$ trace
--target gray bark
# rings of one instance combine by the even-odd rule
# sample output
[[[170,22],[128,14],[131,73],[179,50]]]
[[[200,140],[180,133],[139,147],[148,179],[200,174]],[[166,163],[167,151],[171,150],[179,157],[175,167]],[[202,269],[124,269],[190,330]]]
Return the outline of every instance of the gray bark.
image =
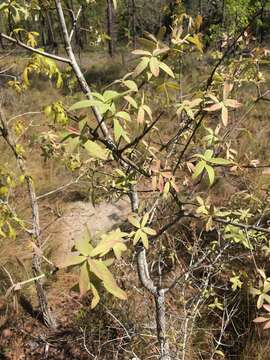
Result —
[[[29,200],[31,205],[32,217],[32,229],[33,239],[37,247],[40,249],[42,245],[41,232],[39,217],[39,211],[38,204],[33,182],[26,170],[24,159],[18,153],[16,149],[16,145],[11,134],[9,129],[7,123],[5,116],[0,103],[0,120],[1,126],[0,128],[3,136],[6,142],[12,151],[16,159],[19,168],[23,176],[24,176],[27,187]],[[40,278],[35,281],[37,294],[39,303],[39,307],[41,312],[44,323],[49,327],[53,329],[57,327],[56,321],[52,313],[48,303],[46,293],[43,286],[43,280],[44,279]],[[32,269],[34,277],[38,277],[42,274],[41,267],[41,258],[35,251],[32,260]]]

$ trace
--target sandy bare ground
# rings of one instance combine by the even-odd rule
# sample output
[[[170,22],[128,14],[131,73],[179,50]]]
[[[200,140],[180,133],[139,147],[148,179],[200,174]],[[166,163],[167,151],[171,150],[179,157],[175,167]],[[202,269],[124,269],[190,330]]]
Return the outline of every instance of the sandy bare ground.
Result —
[[[130,204],[128,198],[124,198],[112,203],[102,203],[95,207],[89,202],[79,201],[67,203],[64,210],[63,216],[50,228],[51,240],[53,245],[52,260],[55,262],[62,259],[65,255],[69,254],[74,244],[81,236],[87,226],[93,236],[94,237],[100,233],[105,233],[118,225],[125,220],[130,212]]]

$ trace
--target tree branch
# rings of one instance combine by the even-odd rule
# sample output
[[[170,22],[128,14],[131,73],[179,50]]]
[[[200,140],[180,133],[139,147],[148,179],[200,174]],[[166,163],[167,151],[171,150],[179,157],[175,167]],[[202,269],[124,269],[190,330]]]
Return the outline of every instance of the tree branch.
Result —
[[[69,64],[71,65],[71,63],[70,59],[69,59],[59,56],[34,48],[25,44],[19,40],[2,33],[0,33],[0,37],[5,39],[12,43],[13,43],[31,52],[36,53],[38,54],[54,60]]]
[[[71,42],[73,35],[76,29],[78,20],[81,12],[82,10],[82,6],[80,6],[80,7],[75,18],[74,14],[72,10],[73,24],[72,29],[69,36],[69,41]]]
[[[62,31],[67,55],[68,55],[70,64],[76,76],[80,86],[82,90],[88,99],[93,100],[91,90],[79,66],[73,51],[70,40],[62,7],[61,0],[55,0],[56,9],[57,9],[58,16]],[[101,120],[103,120],[102,116],[96,106],[91,107],[98,124],[102,124],[100,126],[103,134],[108,141],[110,142],[112,147],[116,147],[115,146],[112,141],[108,130],[106,124]]]

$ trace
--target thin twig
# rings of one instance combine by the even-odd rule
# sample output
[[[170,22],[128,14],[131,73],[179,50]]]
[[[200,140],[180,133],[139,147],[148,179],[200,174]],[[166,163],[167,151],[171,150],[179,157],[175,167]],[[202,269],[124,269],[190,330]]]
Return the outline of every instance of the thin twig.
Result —
[[[48,58],[65,63],[71,64],[71,62],[69,59],[59,56],[34,48],[25,44],[19,40],[7,35],[3,33],[0,33],[0,37],[1,37],[9,41],[10,42],[15,44],[27,50],[40,55],[44,56]]]

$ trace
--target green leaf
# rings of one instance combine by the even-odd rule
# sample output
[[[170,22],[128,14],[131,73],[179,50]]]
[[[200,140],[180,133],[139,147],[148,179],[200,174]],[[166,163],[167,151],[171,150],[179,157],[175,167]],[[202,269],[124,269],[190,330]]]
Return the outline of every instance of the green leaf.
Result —
[[[152,112],[151,108],[147,105],[142,105],[142,106],[144,110],[147,114],[152,121]]]
[[[109,266],[110,268],[111,264],[112,266],[115,260],[114,258],[110,258],[103,260],[103,262],[108,268]]]
[[[57,75],[56,88],[59,89],[63,86],[63,79],[60,72],[58,72]]]
[[[78,148],[80,144],[80,137],[78,136],[74,136],[76,137],[70,137],[67,139],[66,148],[67,152],[70,153],[74,153],[77,148],[78,150]]]
[[[137,92],[138,90],[137,84],[133,81],[131,80],[127,80],[123,82],[127,87],[128,88],[133,91]]]
[[[116,91],[110,90],[106,90],[103,94],[103,98],[104,98],[106,102],[108,102],[115,99],[119,98],[122,95]]]
[[[99,100],[103,103],[105,102],[105,100],[102,94],[101,94],[97,92],[93,92],[91,93],[93,97]]]
[[[152,52],[156,49],[156,42],[153,41],[145,38],[138,38],[138,40],[137,40],[140,45]]]
[[[143,233],[141,229],[138,229],[135,234],[133,241],[133,244],[136,245],[139,241],[141,238],[142,233]]]
[[[49,106],[45,106],[43,109],[43,111],[47,118],[48,117],[51,115],[52,111],[52,107],[48,105]]]
[[[266,294],[263,294],[263,296],[264,300],[266,300],[269,304],[270,302],[270,295]]]
[[[26,86],[30,86],[29,78],[28,76],[29,68],[25,68],[24,72],[23,70],[23,76],[22,74],[23,80]]]
[[[218,355],[224,358],[225,358],[225,354],[220,350],[215,350],[214,354]]]
[[[142,230],[147,234],[151,236],[155,236],[157,234],[155,230],[151,228],[147,227],[144,227]]]
[[[138,104],[137,103],[131,96],[128,95],[124,97],[125,100],[136,109],[138,108]]]
[[[127,121],[131,121],[131,117],[130,116],[127,112],[123,111],[119,111],[121,112],[117,112],[115,115],[115,116],[123,119]]]
[[[7,3],[2,3],[4,4],[0,5],[0,11],[1,11],[8,8],[9,6],[9,4]]]
[[[144,227],[147,223],[149,219],[149,213],[145,213],[142,220],[140,227]]]
[[[139,228],[141,227],[140,223],[138,219],[132,216],[127,218],[129,219],[128,220],[134,227]]]
[[[204,154],[204,158],[206,161],[210,161],[212,158],[214,152],[212,152],[214,151],[209,149],[207,150],[206,150]]]
[[[166,64],[162,62],[160,62],[159,65],[160,68],[170,76],[170,77],[175,78],[175,76],[173,72],[170,67]]]
[[[151,73],[156,77],[158,77],[160,72],[159,66],[159,62],[157,58],[155,57],[151,57],[149,64]]]
[[[249,291],[251,295],[255,297],[256,296],[261,294],[261,291],[255,288],[250,288],[250,290]]]
[[[210,184],[211,185],[213,184],[215,177],[215,173],[213,167],[210,166],[206,164],[205,167],[205,168],[207,172]]]
[[[196,199],[198,203],[202,206],[204,206],[204,200],[199,196],[197,196]]]
[[[264,303],[264,299],[263,295],[260,295],[257,300],[257,308],[260,309],[263,305]]]
[[[0,189],[0,196],[4,196],[8,194],[9,190],[8,187],[4,186],[1,186]]]
[[[141,239],[145,249],[148,249],[149,248],[149,244],[148,237],[146,233],[142,231],[141,234]]]
[[[91,302],[91,309],[94,309],[96,307],[100,300],[100,297],[98,292],[95,286],[91,283],[90,286],[91,292],[92,290],[93,298]]]
[[[190,36],[188,37],[188,41],[196,46],[198,50],[202,53],[203,53],[203,45],[198,35],[196,34],[192,36]]]
[[[88,140],[84,145],[84,147],[90,156],[96,158],[96,159],[107,160],[109,154],[108,150],[105,149],[95,142],[90,140]]]
[[[79,286],[81,296],[82,295],[84,295],[90,288],[90,283],[89,276],[88,265],[86,261],[85,261],[82,265],[80,269]]]
[[[133,73],[133,78],[136,78],[137,77],[145,70],[149,63],[149,58],[143,57],[145,58],[142,58],[141,62],[138,64]]]
[[[123,243],[119,242],[117,244],[113,246],[113,250],[116,258],[118,260],[120,260],[122,256],[122,253],[126,251],[127,250],[127,246]]]
[[[99,279],[105,282],[109,282],[113,280],[113,276],[103,261],[94,259],[88,258],[88,263],[90,267],[90,271],[94,273]]]
[[[103,256],[107,254],[107,253],[116,247],[119,243],[124,245],[123,242],[123,238],[128,235],[126,234],[128,233],[121,232],[119,228],[118,230],[110,231],[109,233],[102,236],[102,239],[96,247],[91,251],[90,256],[92,257],[103,254],[101,255]],[[123,247],[120,248],[123,249]],[[126,245],[125,248],[126,250]]]
[[[60,261],[56,263],[56,266],[60,269],[65,268],[71,266],[79,265],[80,264],[86,260],[86,257],[84,256],[69,255],[67,256],[66,256]]]
[[[85,118],[78,122],[80,132],[82,132],[82,131],[85,127],[87,123],[87,119]]]
[[[79,109],[86,108],[94,106],[96,106],[97,102],[96,100],[83,100],[81,101],[80,101],[72,105],[69,109],[70,111]]]
[[[117,143],[119,140],[123,135],[124,130],[120,123],[117,119],[114,119],[114,137]]]
[[[143,50],[137,49],[133,51],[132,50],[132,54],[137,55],[148,56],[152,56],[151,52]]]
[[[257,271],[264,280],[266,279],[266,275],[264,270],[262,269],[257,269]]]
[[[226,159],[220,158],[212,158],[209,160],[208,161],[214,164],[221,165],[227,165],[231,164],[231,161]]]
[[[116,297],[122,300],[127,300],[127,294],[122,289],[118,287],[118,286],[114,279],[113,281],[109,282],[104,282],[104,284],[103,284],[106,290]]]
[[[91,238],[89,238],[89,233],[84,233],[84,234],[81,239],[80,239],[75,243],[75,247],[80,253],[81,254],[85,256],[89,256],[92,250],[93,250],[93,246],[90,243]]]
[[[195,168],[194,173],[192,177],[194,179],[196,179],[203,171],[206,165],[206,162],[203,160],[202,160],[198,162]]]

